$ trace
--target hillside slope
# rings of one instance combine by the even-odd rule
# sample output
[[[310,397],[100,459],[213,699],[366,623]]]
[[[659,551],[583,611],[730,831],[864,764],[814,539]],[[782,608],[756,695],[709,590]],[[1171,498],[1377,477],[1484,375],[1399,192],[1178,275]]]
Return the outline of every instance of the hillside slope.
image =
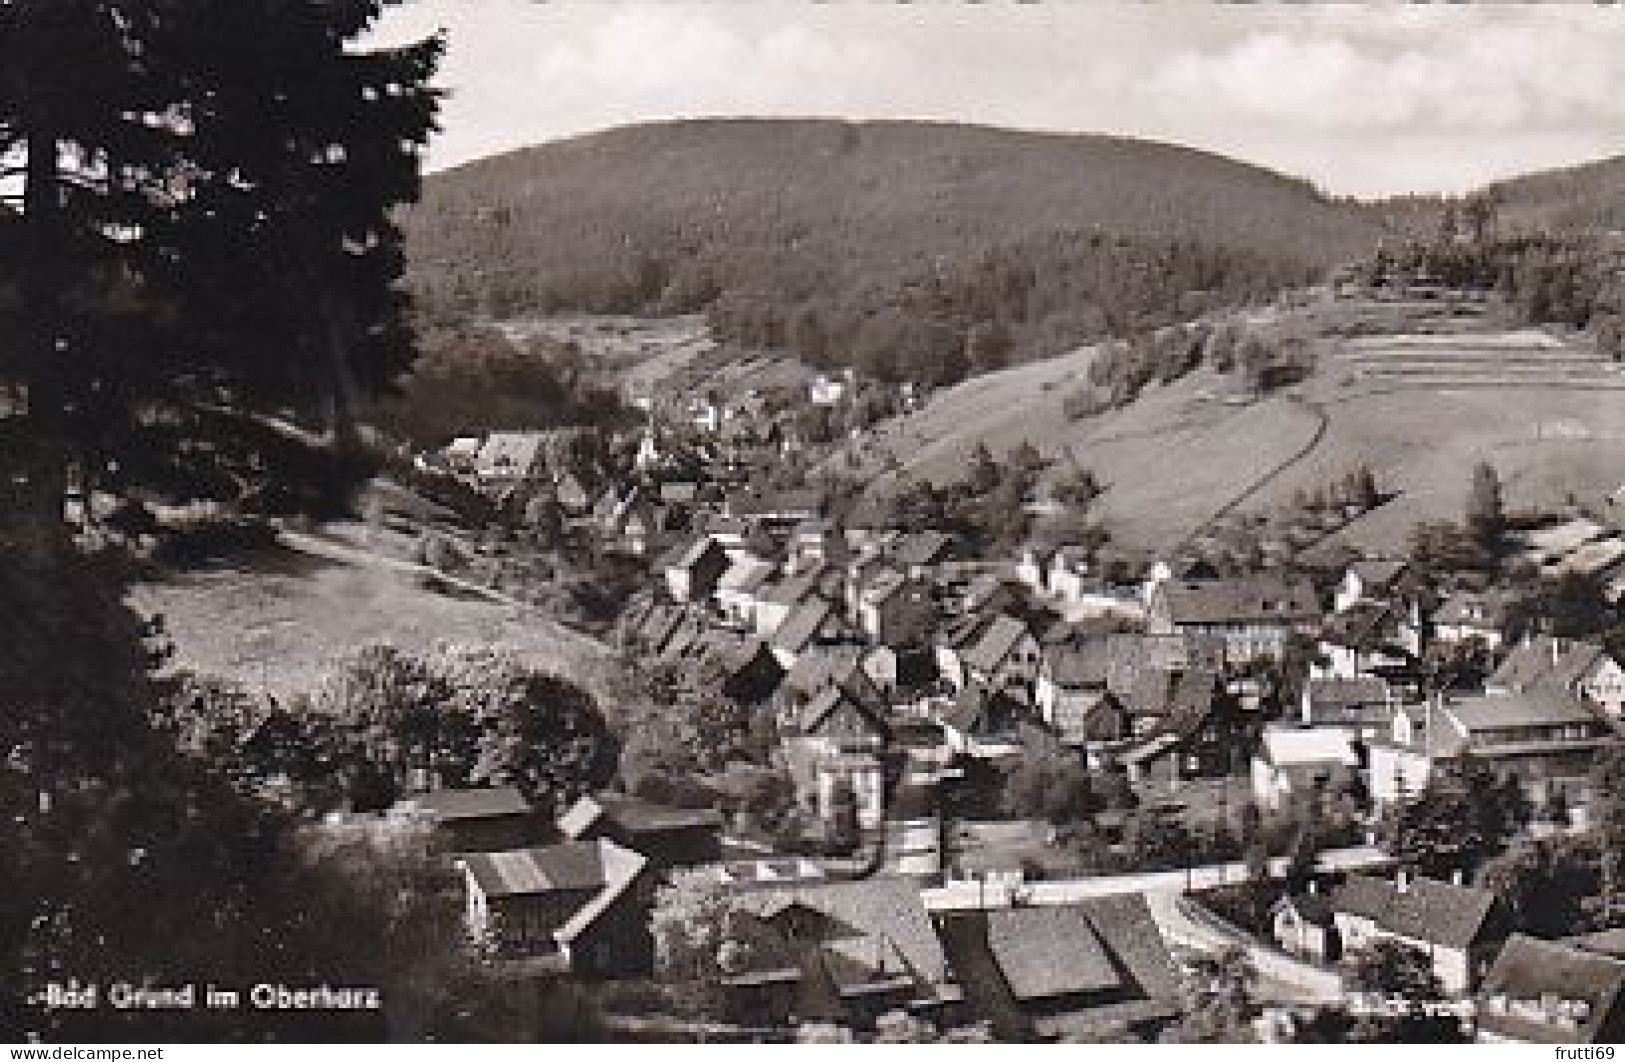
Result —
[[[916,348],[912,364],[958,347],[978,322],[1011,326],[1021,354],[1049,353],[1103,329],[1102,320],[1174,311],[1183,299],[1228,303],[1267,295],[1327,265],[1369,252],[1385,229],[1378,211],[1324,197],[1305,182],[1196,150],[1105,136],[1040,134],[931,123],[744,119],[678,122],[628,127],[504,154],[430,177],[421,203],[404,215],[413,283],[431,302],[505,317],[562,310],[669,312],[724,307],[729,337],[747,346],[790,346],[816,362],[826,350],[835,361],[864,339],[854,334],[875,316],[900,315],[905,325],[871,339],[877,348]]]
[[[1359,465],[1367,465],[1391,500],[1337,534],[1358,550],[1381,554],[1404,551],[1411,528],[1421,520],[1460,519],[1472,467],[1490,459],[1500,471],[1513,507],[1561,505],[1569,496],[1590,500],[1618,485],[1625,450],[1625,374],[1573,334],[1509,328],[1489,316],[1480,321],[1395,321],[1385,332],[1367,324],[1359,339],[1329,337],[1317,371],[1309,380],[1248,405],[1224,401],[1235,380],[1205,368],[1169,385],[1153,385],[1122,409],[1075,419],[1065,415],[1065,396],[1086,377],[1093,349],[982,376],[938,393],[917,413],[887,422],[865,446],[861,474],[872,497],[886,493],[898,473],[945,483],[959,477],[978,442],[1000,455],[1027,441],[1051,459],[1070,454],[1106,486],[1097,510],[1121,545],[1156,553],[1172,549],[1230,510],[1265,511],[1334,482]],[[1398,310],[1376,305],[1367,320]]]
[[[1193,149],[1105,136],[1041,134],[931,123],[731,120],[633,126],[508,153],[432,176],[407,222],[417,268],[491,264],[504,259],[541,268],[568,266],[583,254],[652,247],[665,238],[770,241],[795,257],[808,257],[836,242],[850,242],[857,255],[839,265],[857,271],[912,268],[940,254],[960,254],[973,242],[1005,241],[1039,232],[1097,228],[1126,235],[1174,236],[1250,246],[1308,260],[1334,260],[1367,244],[1375,230],[1365,211],[1324,199],[1308,183]]]
[[[1531,174],[1492,185],[1490,189],[1500,201],[1502,221],[1523,228],[1600,229],[1613,230],[1625,229],[1625,156],[1600,160],[1576,166]]]

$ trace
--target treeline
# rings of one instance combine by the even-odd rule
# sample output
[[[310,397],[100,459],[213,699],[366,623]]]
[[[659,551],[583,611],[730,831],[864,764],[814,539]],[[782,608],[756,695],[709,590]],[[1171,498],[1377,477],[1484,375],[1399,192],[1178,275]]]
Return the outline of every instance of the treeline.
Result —
[[[709,320],[719,337],[745,347],[789,349],[811,365],[827,368],[851,367],[880,380],[942,385],[1021,362],[1054,355],[1101,338],[1135,335],[1216,309],[1258,302],[1310,280],[1317,271],[1306,263],[1184,240],[1163,241],[1069,231],[1008,244],[960,265],[950,263],[895,286],[874,285],[822,293],[797,301],[763,288],[723,293],[709,308]]]
[[[1618,257],[1601,238],[1586,234],[1522,233],[1500,237],[1479,227],[1473,235],[1450,231],[1451,214],[1446,212],[1442,238],[1382,248],[1360,271],[1367,283],[1403,285],[1419,281],[1434,281],[1448,288],[1494,292],[1503,299],[1522,322],[1529,324],[1556,324],[1593,331],[1600,351],[1617,360],[1625,356],[1625,286],[1621,282]]]
[[[1109,337],[1127,336],[1219,309],[1261,302],[1313,280],[1321,270],[1312,262],[1195,240],[1116,236],[1094,231],[1049,233],[1000,245],[978,255],[939,261],[927,271],[896,278],[793,260],[772,242],[645,251],[625,260],[583,261],[565,271],[504,271],[476,280],[467,275],[419,289],[418,300],[438,312],[489,314],[496,317],[569,311],[658,315],[705,312],[717,339],[748,349],[784,350],[821,369],[854,368],[875,379],[939,386]]]
[[[419,357],[390,394],[378,401],[374,417],[386,431],[419,447],[439,446],[455,436],[501,430],[545,429],[569,426],[612,427],[628,414],[615,391],[598,380],[589,362],[575,346],[542,338],[512,340],[492,325],[457,318],[419,326]]]

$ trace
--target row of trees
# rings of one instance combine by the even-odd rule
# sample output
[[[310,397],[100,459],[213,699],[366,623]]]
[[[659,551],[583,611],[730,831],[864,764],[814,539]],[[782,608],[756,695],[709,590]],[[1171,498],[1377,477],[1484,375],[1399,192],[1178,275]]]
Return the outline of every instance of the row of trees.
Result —
[[[269,711],[256,696],[228,683],[182,675],[159,717],[159,726],[174,736],[176,746],[230,777],[244,794],[264,793],[269,783],[291,782],[295,808],[318,813],[335,808],[381,809],[417,785],[514,785],[541,807],[561,810],[580,794],[607,784],[613,776],[620,747],[590,694],[567,680],[529,669],[510,656],[486,650],[441,649],[421,656],[382,644],[363,650],[341,665],[309,695]]]
[[[709,310],[717,334],[744,346],[788,349],[817,367],[851,366],[876,379],[942,385],[1018,362],[1051,355],[1105,337],[1144,334],[1209,310],[1261,300],[1309,279],[1306,267],[1240,251],[1184,241],[1160,241],[1068,233],[1020,241],[959,265],[954,263],[896,286],[817,293],[797,303],[786,303],[782,293],[770,291],[729,292]]]

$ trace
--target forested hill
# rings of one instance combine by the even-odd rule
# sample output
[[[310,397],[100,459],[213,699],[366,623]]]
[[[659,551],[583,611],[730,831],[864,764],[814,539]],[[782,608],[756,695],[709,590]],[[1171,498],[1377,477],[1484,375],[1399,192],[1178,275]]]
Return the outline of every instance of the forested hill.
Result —
[[[972,338],[973,356],[1026,355],[1103,330],[1122,330],[1181,303],[1186,310],[1262,295],[1373,248],[1383,225],[1370,209],[1325,198],[1307,183],[1196,150],[1105,136],[1038,134],[934,123],[797,120],[707,120],[632,126],[506,154],[433,176],[406,221],[414,281],[435,303],[509,314],[565,309],[614,311],[711,309],[726,335],[747,344],[792,346],[813,360],[863,358],[863,351],[943,352]]]
[[[1531,174],[1492,185],[1489,190],[1498,199],[1502,221],[1525,229],[1614,230],[1625,229],[1625,155],[1570,167]]]

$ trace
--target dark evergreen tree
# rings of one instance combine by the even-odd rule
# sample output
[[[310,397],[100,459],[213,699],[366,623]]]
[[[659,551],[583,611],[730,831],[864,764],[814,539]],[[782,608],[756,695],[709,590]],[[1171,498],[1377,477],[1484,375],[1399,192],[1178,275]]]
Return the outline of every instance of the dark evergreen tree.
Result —
[[[405,368],[411,353],[395,280],[403,267],[391,210],[417,194],[420,149],[433,129],[438,93],[427,84],[443,47],[438,37],[404,48],[365,52],[350,46],[381,14],[382,0],[11,0],[0,7],[0,145],[21,178],[20,208],[0,226],[0,277],[20,290],[16,346],[3,371],[26,397],[25,414],[10,425],[31,442],[26,474],[34,512],[55,513],[71,479],[116,487],[158,483],[176,493],[200,492],[205,474],[238,484],[301,449],[320,451],[351,437],[358,400]],[[225,445],[252,424],[255,438]]]

